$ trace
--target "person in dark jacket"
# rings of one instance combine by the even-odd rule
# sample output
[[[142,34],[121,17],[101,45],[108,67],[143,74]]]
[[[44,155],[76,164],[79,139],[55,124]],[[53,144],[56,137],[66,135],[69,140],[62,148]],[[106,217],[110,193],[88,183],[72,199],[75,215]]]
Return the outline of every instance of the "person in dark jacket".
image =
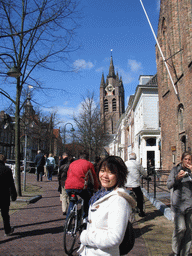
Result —
[[[192,157],[190,152],[183,152],[181,159],[181,163],[176,166],[172,168],[167,181],[167,187],[172,190],[171,195],[171,206],[174,216],[174,229],[172,239],[172,249],[176,256],[180,256],[189,255],[192,239]]]
[[[37,168],[37,181],[39,181],[39,174],[40,176],[41,181],[44,179],[42,178],[44,173],[45,158],[43,154],[42,155],[41,150],[38,150],[37,153],[37,155],[36,155],[34,163],[36,164]]]
[[[68,163],[68,155],[65,151],[62,155],[62,158],[59,162],[59,168],[63,165],[67,163]]]
[[[65,182],[67,177],[67,173],[70,163],[71,163],[75,160],[70,156],[65,158],[64,164],[63,164],[60,166],[58,175],[59,187],[58,191],[60,192],[60,200],[62,203],[62,209],[63,215],[66,215],[68,209],[69,201],[69,197],[66,191],[65,190]]]
[[[6,158],[3,154],[0,154],[0,195],[1,193],[0,201],[0,205],[1,213],[3,220],[5,235],[7,236],[11,235],[14,231],[14,228],[10,226],[10,218],[9,214],[10,200],[10,196],[13,202],[14,201],[17,199],[17,194],[13,178],[12,171],[8,166],[5,166]]]

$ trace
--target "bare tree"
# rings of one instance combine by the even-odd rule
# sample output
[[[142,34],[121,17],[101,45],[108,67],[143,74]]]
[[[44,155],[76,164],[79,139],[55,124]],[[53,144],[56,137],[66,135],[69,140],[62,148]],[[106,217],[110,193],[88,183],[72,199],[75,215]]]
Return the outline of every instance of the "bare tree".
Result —
[[[88,151],[90,160],[93,160],[95,156],[100,155],[105,146],[108,139],[107,135],[104,132],[104,128],[100,118],[100,110],[98,104],[95,103],[94,98],[94,93],[90,94],[89,92],[87,96],[81,104],[81,108],[80,113],[76,116],[73,117],[74,121],[75,122],[77,127],[77,131],[75,132],[77,139],[83,145],[85,150]]]
[[[67,69],[69,53],[79,48],[73,44],[74,40],[75,32],[78,26],[77,22],[77,18],[79,18],[78,5],[77,0],[19,0],[15,1],[11,0],[0,0],[0,58],[3,64],[1,66],[0,75],[2,79],[0,93],[9,99],[15,106],[15,152],[16,174],[16,188],[19,196],[21,193],[20,168],[20,112],[24,103],[21,102],[22,89],[26,86],[33,85],[33,88],[40,88],[40,83],[34,75],[34,71],[43,68],[58,71],[62,71]],[[16,77],[16,87],[15,83],[7,78],[7,74]],[[58,67],[58,62],[64,64],[60,67]],[[9,95],[8,91],[11,86],[12,89]],[[13,65],[13,69],[6,73]],[[9,82],[9,86],[5,87]]]

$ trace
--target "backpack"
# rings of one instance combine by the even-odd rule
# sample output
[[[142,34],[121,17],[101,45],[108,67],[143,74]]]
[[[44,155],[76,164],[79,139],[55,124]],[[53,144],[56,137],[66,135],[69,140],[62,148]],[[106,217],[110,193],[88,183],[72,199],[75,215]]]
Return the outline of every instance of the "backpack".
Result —
[[[123,241],[122,242],[119,247],[120,253],[120,255],[125,255],[129,253],[132,249],[134,245],[135,241],[135,233],[131,222],[129,220],[127,226]]]

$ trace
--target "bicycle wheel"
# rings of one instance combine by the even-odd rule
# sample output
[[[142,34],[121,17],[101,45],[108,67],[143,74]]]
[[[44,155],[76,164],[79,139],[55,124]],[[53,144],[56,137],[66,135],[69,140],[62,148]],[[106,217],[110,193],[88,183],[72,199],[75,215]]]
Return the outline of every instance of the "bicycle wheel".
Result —
[[[64,247],[65,253],[70,256],[73,251],[74,246],[77,238],[77,215],[76,217],[75,212],[71,212],[64,226]]]

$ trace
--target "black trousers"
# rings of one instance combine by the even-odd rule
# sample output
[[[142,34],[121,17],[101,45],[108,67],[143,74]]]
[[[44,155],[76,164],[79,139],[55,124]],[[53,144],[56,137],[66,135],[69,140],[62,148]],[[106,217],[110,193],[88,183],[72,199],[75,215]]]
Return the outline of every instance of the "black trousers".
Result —
[[[40,177],[41,182],[43,178],[42,179],[44,172],[44,166],[38,166],[37,169],[37,181],[39,181],[39,175]]]
[[[3,221],[5,233],[7,234],[10,233],[11,229],[10,222],[9,209],[9,205],[5,204],[6,205],[0,205],[1,213]]]
[[[143,200],[144,200],[142,191],[140,185],[139,187],[133,188],[132,189],[136,195],[137,199],[137,206],[141,213],[143,212]]]

